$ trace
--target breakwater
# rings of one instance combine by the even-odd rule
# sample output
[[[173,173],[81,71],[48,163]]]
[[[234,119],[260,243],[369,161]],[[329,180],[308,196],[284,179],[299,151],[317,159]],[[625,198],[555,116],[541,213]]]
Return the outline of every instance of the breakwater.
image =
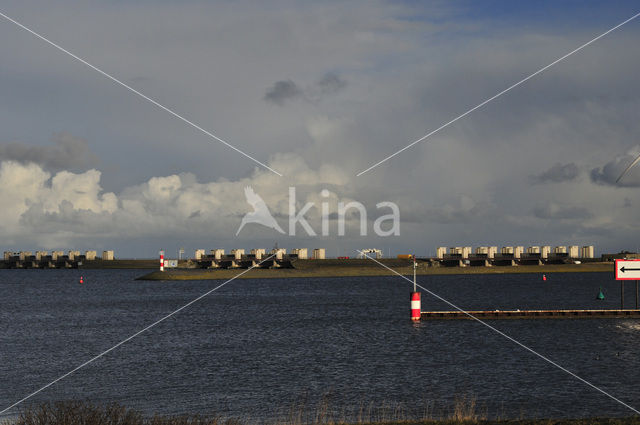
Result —
[[[156,269],[159,261],[147,259],[139,260],[129,259],[113,260],[93,259],[94,260],[59,258],[55,260],[47,259],[39,260],[29,259],[20,261],[12,260],[0,260],[0,269],[84,269],[89,270],[93,269],[97,270],[102,269]],[[185,267],[186,263],[181,261],[180,265]]]
[[[559,310],[518,310],[468,311],[464,312],[460,311],[427,311],[421,312],[421,318],[429,320],[444,319],[460,319],[473,320],[472,316],[479,319],[574,319],[583,318],[587,319],[600,318],[640,318],[640,310],[636,309],[581,309]]]
[[[139,278],[145,280],[182,280],[227,279],[246,271],[240,278],[281,278],[314,277],[386,276],[395,274],[370,259],[326,259],[322,260],[300,259],[287,259],[282,266],[262,268],[258,267],[247,271],[247,267],[212,268],[213,269],[200,268],[192,260],[180,260],[175,268],[165,268],[164,272],[158,271],[158,259],[123,259],[105,260],[98,258],[91,260],[71,261],[67,258],[61,258],[57,261],[46,260],[40,261],[31,260],[23,262],[0,260],[0,269],[10,269],[14,268],[27,269],[35,268],[44,269],[69,268],[86,269],[134,269],[147,270],[151,272]],[[593,262],[578,264],[556,264],[504,266],[473,266],[469,267],[447,266],[427,260],[418,259],[417,275],[508,274],[531,273],[596,272],[607,272],[615,270],[612,262]],[[377,261],[399,273],[412,276],[413,270],[412,261],[404,259],[378,259]]]
[[[378,261],[396,272],[387,269],[371,260],[365,259],[358,259],[340,260],[329,259],[325,260],[296,260],[291,262],[291,268],[259,269],[244,270],[238,269],[167,269],[163,272],[154,271],[138,278],[140,280],[197,280],[230,279],[245,271],[239,278],[247,279],[274,278],[338,277],[391,276],[397,273],[408,275],[413,275],[413,266],[411,261],[396,259],[382,259]],[[598,272],[613,272],[613,263],[558,264],[541,266],[533,265],[527,265],[511,267],[488,267],[484,266],[470,267],[434,267],[425,262],[418,262],[416,273],[420,275],[455,275],[478,274],[547,273]]]

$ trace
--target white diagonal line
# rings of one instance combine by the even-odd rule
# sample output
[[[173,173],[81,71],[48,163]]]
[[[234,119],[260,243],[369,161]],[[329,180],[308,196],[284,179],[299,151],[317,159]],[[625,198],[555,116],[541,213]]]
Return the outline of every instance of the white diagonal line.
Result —
[[[516,344],[547,362],[577,379],[605,395],[636,413],[640,414],[640,412],[631,406],[598,387],[567,369],[545,356],[539,353],[482,320],[478,318],[454,304],[435,293],[418,284],[416,286],[438,299],[442,301],[476,321]],[[408,281],[413,284],[412,280],[403,275],[359,250],[356,250],[379,265]]]
[[[210,137],[239,153],[265,168],[282,177],[282,174],[224,140],[207,130],[203,128],[179,114],[168,108],[116,78],[74,54],[10,17],[0,12],[0,16],[11,22],[66,54],[101,74],[109,79],[141,97],[156,106]]]
[[[619,183],[623,176],[635,165],[639,162],[640,162],[640,154],[621,174],[616,181],[616,184]]]
[[[640,13],[639,13],[622,22],[591,40],[554,61],[546,66],[533,73],[516,83],[512,85],[495,95],[491,97],[448,122],[418,139],[396,152],[357,174],[358,177],[415,145],[423,141],[429,137],[483,106],[544,71],[586,47],[615,30],[638,17]]]
[[[4,409],[0,411],[0,415],[4,413],[56,383],[96,360],[102,357],[113,350],[134,338],[152,328],[158,324],[205,297],[258,266],[264,262],[275,256],[275,253],[256,264],[252,266],[235,276],[203,294],[186,304],[169,314],[165,316],[130,336],[108,349],[99,354],[78,366],[23,398]]]

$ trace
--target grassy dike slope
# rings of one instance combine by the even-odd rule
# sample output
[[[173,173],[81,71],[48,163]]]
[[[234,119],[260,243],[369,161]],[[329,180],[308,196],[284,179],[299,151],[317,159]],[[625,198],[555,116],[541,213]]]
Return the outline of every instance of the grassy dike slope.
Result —
[[[319,277],[391,276],[396,274],[371,260],[366,259],[362,260],[351,259],[347,260],[329,260],[298,260],[293,263],[294,269],[254,269],[247,271],[243,269],[168,269],[163,272],[157,271],[152,272],[138,278],[138,280],[199,280],[230,279],[245,271],[239,278],[249,279],[264,278],[296,278]],[[614,268],[612,263],[562,264],[563,265],[527,266],[465,267],[426,267],[426,263],[420,263],[416,274],[423,275],[493,274],[522,273],[554,273],[577,272],[613,272]],[[388,267],[403,275],[413,275],[413,268],[411,262],[406,260],[388,259],[378,260]]]

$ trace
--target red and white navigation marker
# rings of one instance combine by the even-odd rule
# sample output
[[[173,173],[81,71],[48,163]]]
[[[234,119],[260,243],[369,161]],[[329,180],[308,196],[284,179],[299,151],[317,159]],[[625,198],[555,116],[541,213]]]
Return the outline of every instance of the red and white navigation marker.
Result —
[[[164,270],[164,252],[162,249],[159,254],[160,254],[160,271],[163,272]]]
[[[411,320],[414,321],[420,321],[421,319],[421,296],[420,292],[412,292],[411,295]]]
[[[417,292],[416,273],[417,265],[415,255],[413,257],[413,278],[414,286],[413,291],[411,294],[411,321],[421,321],[421,294]]]

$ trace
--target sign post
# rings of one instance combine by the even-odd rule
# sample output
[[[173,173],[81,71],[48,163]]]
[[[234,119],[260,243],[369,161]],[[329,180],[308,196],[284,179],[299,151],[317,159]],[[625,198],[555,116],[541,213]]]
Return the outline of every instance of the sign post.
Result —
[[[621,308],[624,309],[624,280],[636,280],[636,309],[638,309],[638,280],[640,280],[640,259],[636,259],[634,260],[615,260],[615,279],[621,281]]]

